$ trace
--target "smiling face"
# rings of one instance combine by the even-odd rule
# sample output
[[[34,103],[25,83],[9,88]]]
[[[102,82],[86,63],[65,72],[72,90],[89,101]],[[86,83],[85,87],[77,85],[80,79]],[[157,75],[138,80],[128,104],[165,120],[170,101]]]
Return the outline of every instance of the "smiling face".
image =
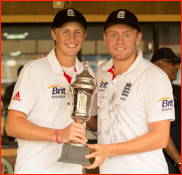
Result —
[[[136,46],[139,45],[140,42],[142,37],[142,34],[140,33],[135,29],[127,25],[123,24],[114,24],[112,25],[107,27],[106,30],[103,35],[104,37],[105,45],[106,43],[109,52],[114,60],[123,61],[129,60],[133,60],[134,61],[136,57]]]
[[[75,59],[82,46],[82,44],[87,34],[87,33],[81,23],[75,21],[71,21],[64,24],[60,27],[55,29],[56,30],[51,30],[51,33],[52,37],[56,42],[56,54],[57,58]]]

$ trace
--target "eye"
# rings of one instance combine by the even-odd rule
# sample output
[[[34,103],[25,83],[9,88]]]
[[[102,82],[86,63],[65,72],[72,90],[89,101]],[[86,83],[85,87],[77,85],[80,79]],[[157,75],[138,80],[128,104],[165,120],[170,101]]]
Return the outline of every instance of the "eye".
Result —
[[[123,36],[128,37],[130,36],[130,34],[126,34]]]
[[[116,34],[111,34],[112,37],[116,37]]]

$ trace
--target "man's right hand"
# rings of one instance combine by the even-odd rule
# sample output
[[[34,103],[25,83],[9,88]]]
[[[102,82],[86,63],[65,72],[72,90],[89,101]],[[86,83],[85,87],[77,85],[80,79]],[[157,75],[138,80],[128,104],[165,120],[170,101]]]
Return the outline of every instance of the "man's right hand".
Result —
[[[75,141],[83,144],[87,142],[88,141],[85,136],[85,132],[86,126],[82,124],[76,122],[72,122],[71,124],[64,128],[65,129],[60,130],[59,135],[59,139],[61,143],[67,143],[71,141]]]

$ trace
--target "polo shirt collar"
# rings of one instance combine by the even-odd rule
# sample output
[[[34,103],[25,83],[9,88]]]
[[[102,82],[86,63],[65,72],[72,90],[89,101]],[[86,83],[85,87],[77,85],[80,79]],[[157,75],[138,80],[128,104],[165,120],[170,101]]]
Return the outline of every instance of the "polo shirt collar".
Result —
[[[143,55],[140,49],[136,48],[137,55],[138,55],[134,62],[124,74],[128,74],[136,70],[139,66],[143,57]],[[105,71],[107,71],[113,67],[113,59],[109,60],[111,61],[107,61],[109,62],[104,66],[103,67],[102,69]]]
[[[52,49],[50,53],[48,55],[48,61],[52,71],[54,74],[60,74],[64,75],[63,69],[62,68],[55,54],[55,49]],[[80,73],[81,71],[80,66],[81,68],[81,62],[77,59],[79,58],[76,58],[75,63],[76,73]]]

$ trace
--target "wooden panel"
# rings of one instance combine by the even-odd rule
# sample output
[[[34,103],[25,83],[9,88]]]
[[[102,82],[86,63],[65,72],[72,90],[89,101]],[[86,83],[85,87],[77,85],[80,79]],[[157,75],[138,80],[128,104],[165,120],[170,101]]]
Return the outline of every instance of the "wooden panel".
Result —
[[[1,43],[2,44],[1,47],[1,54],[8,54],[12,52],[22,51],[20,52],[23,53],[36,53],[36,40],[2,40]]]
[[[17,148],[12,148],[10,149],[1,149],[1,156],[17,156]]]
[[[52,23],[54,16],[52,15],[22,15],[24,16],[18,15],[2,15],[1,18],[1,22],[4,23],[25,23],[34,22],[32,23],[39,22],[45,22]],[[136,15],[140,23],[141,22],[180,22],[181,20],[181,15]],[[89,22],[105,22],[108,16],[109,15],[84,15],[88,23]]]
[[[48,54],[46,53],[49,53],[52,49],[53,48],[55,47],[54,42],[54,40],[37,40],[37,52],[42,54],[44,53]]]
[[[1,63],[1,79],[9,78],[7,76],[6,69],[5,65],[2,65]],[[4,127],[3,123],[1,123],[1,128],[2,130],[2,127]],[[3,135],[2,131],[1,131],[2,135]],[[2,121],[2,118],[1,119]]]
[[[89,14],[89,15],[93,14],[102,15],[107,15],[113,11],[119,9],[126,9],[136,14],[181,14],[181,2],[179,1],[125,1],[106,1],[108,2],[100,1],[71,1],[71,6],[68,7],[70,8],[74,8],[84,14]],[[60,9],[55,9],[54,10],[52,1],[2,1],[1,4],[1,15],[55,15]],[[67,0],[66,4],[70,3]],[[66,5],[65,8],[67,8]]]
[[[103,40],[98,40],[97,43],[97,54],[109,54],[109,52],[106,45],[105,44]]]
[[[96,42],[91,40],[87,41],[83,41],[82,50],[82,54],[85,55],[95,55],[96,54],[95,49]]]

